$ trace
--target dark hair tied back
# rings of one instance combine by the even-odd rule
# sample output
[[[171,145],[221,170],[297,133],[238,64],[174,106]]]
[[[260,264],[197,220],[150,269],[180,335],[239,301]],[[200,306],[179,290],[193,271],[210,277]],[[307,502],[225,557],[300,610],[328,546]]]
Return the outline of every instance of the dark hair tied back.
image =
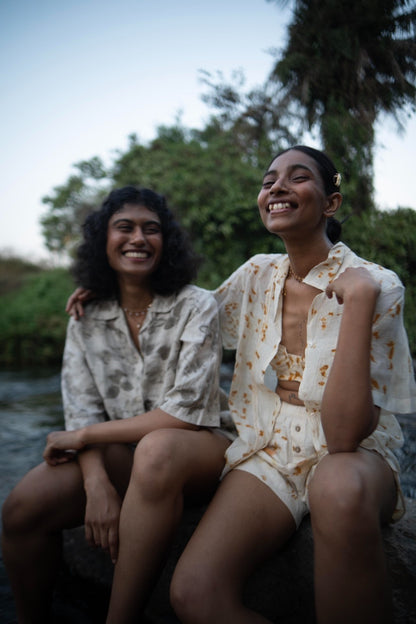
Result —
[[[331,242],[335,244],[341,239],[342,231],[342,223],[335,218],[331,216],[327,220],[326,229],[326,233]]]

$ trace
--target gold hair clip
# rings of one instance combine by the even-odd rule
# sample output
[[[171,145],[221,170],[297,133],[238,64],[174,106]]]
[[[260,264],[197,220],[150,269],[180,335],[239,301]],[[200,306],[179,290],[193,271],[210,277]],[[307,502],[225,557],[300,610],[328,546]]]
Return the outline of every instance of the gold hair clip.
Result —
[[[340,173],[336,173],[333,178],[334,185],[339,188],[341,183],[342,177]]]

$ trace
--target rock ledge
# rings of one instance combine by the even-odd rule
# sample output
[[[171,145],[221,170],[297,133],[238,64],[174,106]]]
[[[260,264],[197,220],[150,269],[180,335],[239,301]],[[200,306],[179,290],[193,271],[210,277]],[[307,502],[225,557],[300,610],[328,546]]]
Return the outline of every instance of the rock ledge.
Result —
[[[313,546],[310,522],[307,518],[288,544],[254,575],[247,586],[246,602],[274,622],[281,621],[287,624],[314,624],[313,589],[312,571],[313,561]],[[101,614],[95,605],[86,610],[95,615],[83,619],[78,615],[77,624],[98,623],[103,621],[113,573],[112,565],[107,555],[88,546],[84,540],[83,528],[65,531],[64,546],[65,573],[59,585],[65,584],[66,600],[72,600],[68,594],[68,584],[76,587],[78,603],[80,590],[85,593],[83,600],[84,605],[90,600],[100,604]],[[391,574],[395,611],[395,624],[408,624],[416,621],[416,500],[407,499],[407,513],[398,523],[384,530],[385,544]],[[170,608],[168,596],[170,579],[178,558],[203,513],[203,508],[189,508],[185,512],[164,570],[149,602],[147,616],[152,624],[165,624],[178,622]]]

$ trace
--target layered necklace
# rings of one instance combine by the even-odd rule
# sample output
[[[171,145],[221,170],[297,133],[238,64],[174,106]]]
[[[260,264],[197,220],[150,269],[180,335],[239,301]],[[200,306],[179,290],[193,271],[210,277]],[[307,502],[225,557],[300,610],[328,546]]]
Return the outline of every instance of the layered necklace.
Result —
[[[139,330],[143,324],[147,311],[151,308],[153,301],[151,301],[146,307],[139,309],[132,309],[125,307],[122,308],[127,317],[131,318],[135,321],[136,325]]]
[[[303,278],[296,274],[293,269],[291,265],[289,265],[289,269],[287,274],[287,278],[290,278],[292,275],[297,282],[303,282]]]
[[[303,278],[296,274],[293,269],[291,265],[289,263],[289,267],[286,279],[290,279],[292,276],[297,282],[301,283],[303,282]],[[284,284],[283,291],[283,296],[286,296],[287,292],[286,290],[286,286]]]

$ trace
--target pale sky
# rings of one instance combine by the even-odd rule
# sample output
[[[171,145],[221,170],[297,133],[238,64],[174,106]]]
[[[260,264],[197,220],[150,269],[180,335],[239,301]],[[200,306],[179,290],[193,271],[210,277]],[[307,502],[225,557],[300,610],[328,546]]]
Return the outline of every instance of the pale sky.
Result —
[[[233,70],[242,69],[246,75],[248,88],[261,85],[272,68],[273,60],[267,50],[283,47],[289,15],[277,5],[263,0],[46,0],[0,0],[0,85],[2,204],[0,215],[0,252],[11,251],[29,260],[48,259],[42,240],[39,218],[48,208],[40,200],[74,173],[72,164],[98,155],[109,163],[114,150],[127,148],[127,136],[135,132],[141,141],[153,139],[158,125],[173,125],[179,112],[186,127],[203,127],[211,112],[200,99],[205,87],[199,81],[199,69],[215,73],[220,70],[229,79]],[[375,166],[376,201],[380,207],[416,206],[412,185],[415,168],[416,116],[406,126],[404,136],[399,136],[393,121],[382,120],[378,127]]]

